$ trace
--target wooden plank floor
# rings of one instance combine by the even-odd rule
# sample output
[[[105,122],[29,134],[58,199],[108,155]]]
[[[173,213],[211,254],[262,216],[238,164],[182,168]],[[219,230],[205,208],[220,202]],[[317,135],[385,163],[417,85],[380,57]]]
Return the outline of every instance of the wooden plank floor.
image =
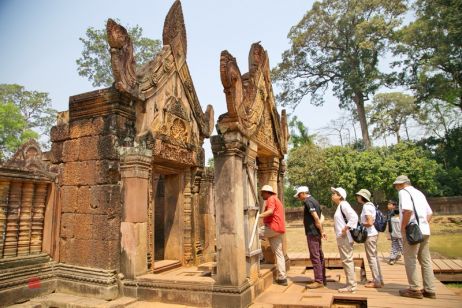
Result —
[[[348,299],[367,300],[367,307],[403,307],[407,305],[414,305],[417,307],[430,307],[434,308],[439,307],[462,307],[462,298],[456,294],[439,281],[435,279],[437,299],[416,299],[406,298],[399,296],[399,290],[408,287],[408,284],[403,261],[399,260],[394,266],[390,265],[386,262],[388,256],[380,255],[380,264],[384,278],[385,287],[378,289],[371,289],[365,288],[363,284],[358,284],[358,291],[354,294],[342,294],[338,293],[337,289],[344,286],[345,280],[345,276],[342,269],[336,269],[328,270],[327,274],[330,278],[326,288],[311,290],[305,289],[305,284],[313,279],[313,271],[302,266],[292,266],[288,272],[289,285],[286,287],[274,284],[256,299],[251,307],[253,308],[286,307],[331,307],[335,299]],[[460,262],[449,261],[445,260],[438,260],[435,264],[439,269],[452,270],[459,268]],[[371,273],[364,253],[355,253],[354,258],[363,258],[365,266],[365,270],[367,279],[371,279]],[[289,254],[289,258],[295,257],[305,259],[307,258],[306,254]],[[359,280],[361,271],[359,268],[356,268],[356,276]],[[326,257],[338,257],[338,254],[326,254]],[[340,277],[340,281],[336,283],[332,277]]]

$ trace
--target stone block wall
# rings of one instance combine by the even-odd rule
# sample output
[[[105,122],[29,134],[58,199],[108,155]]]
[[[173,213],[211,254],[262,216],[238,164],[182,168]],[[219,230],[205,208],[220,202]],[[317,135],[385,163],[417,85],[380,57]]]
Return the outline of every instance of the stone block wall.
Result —
[[[120,263],[120,231],[122,204],[121,196],[119,158],[118,147],[126,140],[130,139],[133,131],[134,121],[134,111],[130,108],[128,100],[123,97],[113,89],[109,88],[70,97],[69,123],[60,123],[51,130],[52,149],[51,162],[58,166],[59,172],[58,180],[61,208],[60,247],[60,262],[73,265],[105,269],[119,269]]]

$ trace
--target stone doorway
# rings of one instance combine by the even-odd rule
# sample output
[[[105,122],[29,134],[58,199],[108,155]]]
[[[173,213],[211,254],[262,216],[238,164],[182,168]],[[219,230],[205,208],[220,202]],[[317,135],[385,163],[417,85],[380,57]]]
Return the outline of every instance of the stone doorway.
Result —
[[[156,273],[179,266],[183,263],[183,226],[182,222],[184,219],[184,175],[181,173],[170,173],[168,174],[157,174],[153,176],[152,199],[152,215],[148,215],[152,220],[152,227],[153,231],[151,236],[152,246],[151,251],[154,261],[152,268],[154,273]]]

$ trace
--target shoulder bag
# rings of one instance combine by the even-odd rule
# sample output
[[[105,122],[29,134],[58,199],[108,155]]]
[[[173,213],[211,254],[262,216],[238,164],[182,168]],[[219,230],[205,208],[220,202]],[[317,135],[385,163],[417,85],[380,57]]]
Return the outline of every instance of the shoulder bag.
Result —
[[[350,233],[353,239],[356,243],[363,243],[366,241],[368,234],[367,235],[367,230],[364,226],[359,223],[358,223],[357,227],[353,229],[350,228]],[[348,220],[347,220],[342,208],[342,206],[340,206],[340,208],[341,212],[346,224],[348,223]]]
[[[414,213],[417,223],[413,222],[409,222],[409,223],[405,228],[406,234],[406,238],[409,244],[411,245],[415,245],[424,241],[423,236],[419,226],[419,219],[411,193],[405,189],[404,190],[409,193],[413,206]]]

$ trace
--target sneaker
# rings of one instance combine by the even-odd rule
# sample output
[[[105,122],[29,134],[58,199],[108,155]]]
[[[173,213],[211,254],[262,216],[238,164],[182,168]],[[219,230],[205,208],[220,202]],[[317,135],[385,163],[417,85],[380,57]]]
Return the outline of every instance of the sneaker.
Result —
[[[324,284],[316,281],[314,282],[309,283],[305,286],[307,289],[311,289],[324,288]]]
[[[432,292],[428,292],[423,289],[421,290],[423,297],[424,297],[432,299],[436,299],[436,293]]]
[[[401,260],[401,255],[398,255],[395,260],[398,261],[400,258]]]
[[[276,283],[283,286],[287,286],[288,284],[287,279],[278,279],[277,278]]]
[[[389,264],[390,265],[394,265],[396,261],[394,259],[390,259]]]
[[[399,292],[400,296],[405,297],[420,299],[424,298],[423,297],[423,295],[421,291],[417,290],[405,289],[401,289],[403,290],[399,290]]]
[[[338,289],[338,292],[341,293],[355,293],[356,291],[356,287],[346,287]]]

